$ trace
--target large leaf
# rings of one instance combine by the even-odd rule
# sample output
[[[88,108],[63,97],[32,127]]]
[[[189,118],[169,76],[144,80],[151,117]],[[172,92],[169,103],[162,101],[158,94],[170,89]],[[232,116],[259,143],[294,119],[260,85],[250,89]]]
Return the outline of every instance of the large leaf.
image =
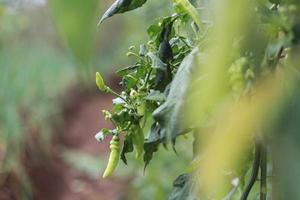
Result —
[[[168,138],[166,139],[172,139],[173,143],[175,142],[175,139],[178,134],[184,131],[184,129],[181,125],[183,120],[182,111],[184,104],[186,95],[191,79],[192,74],[192,70],[195,65],[195,59],[199,51],[196,47],[182,62],[178,69],[178,70],[172,82],[170,87],[170,91],[167,97],[166,102],[159,107],[153,112],[153,116],[156,121],[158,121],[162,129],[160,133]]]
[[[123,13],[137,8],[142,6],[147,0],[116,0],[111,6],[103,15],[99,23],[99,24],[103,22],[106,19],[114,15],[119,13]]]

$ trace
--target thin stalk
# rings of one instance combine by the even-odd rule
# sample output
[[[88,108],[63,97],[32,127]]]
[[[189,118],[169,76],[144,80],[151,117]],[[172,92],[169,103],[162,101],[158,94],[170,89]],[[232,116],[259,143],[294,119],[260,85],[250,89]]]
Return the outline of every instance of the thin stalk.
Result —
[[[261,161],[260,168],[261,172],[260,189],[260,200],[266,200],[267,198],[267,156],[266,147],[263,145],[261,149]]]
[[[252,173],[249,181],[246,187],[245,191],[244,191],[240,200],[247,200],[249,194],[254,184],[257,179],[258,174],[260,165],[261,157],[261,143],[258,141],[256,141],[255,144],[255,148],[254,159],[252,169]]]
[[[142,88],[146,88],[146,86],[150,78],[150,76],[152,72],[152,68],[151,68],[147,75],[144,85],[143,84]]]
[[[145,62],[144,58],[143,58],[139,55],[133,52],[129,52],[126,54],[129,58],[129,56],[134,56],[139,59]]]
[[[125,102],[129,103],[126,99],[116,92],[110,88],[108,88],[107,92],[112,94],[120,98]]]

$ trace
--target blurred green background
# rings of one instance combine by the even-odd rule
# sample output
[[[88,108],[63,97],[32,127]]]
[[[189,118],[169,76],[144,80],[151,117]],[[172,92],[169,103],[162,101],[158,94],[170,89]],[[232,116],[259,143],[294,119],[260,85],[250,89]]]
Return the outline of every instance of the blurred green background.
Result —
[[[148,40],[146,30],[148,26],[160,16],[170,15],[172,11],[171,1],[162,1],[158,0],[148,1],[143,7],[128,13],[114,16],[97,27],[98,20],[107,8],[112,4],[114,0],[0,0],[0,200],[16,199],[71,200],[89,199],[135,200],[166,199],[171,189],[173,180],[186,168],[192,156],[192,138],[186,137],[178,138],[177,155],[171,150],[160,148],[144,173],[143,163],[129,156],[128,167],[120,162],[114,176],[106,181],[100,178],[108,159],[109,141],[98,143],[93,137],[101,128],[111,126],[101,114],[101,109],[110,109],[112,97],[97,91],[95,84],[95,72],[100,71],[110,86],[119,91],[119,78],[115,76],[114,70],[128,66],[134,61],[125,55],[130,45],[138,45]],[[283,193],[278,199],[297,199],[300,195],[298,188],[300,178],[299,171],[299,103],[299,93],[296,86],[299,82],[299,43],[300,33],[299,0],[257,0],[256,3],[261,4],[260,19],[262,27],[256,32],[256,19],[250,15],[249,22],[245,21],[243,9],[235,9],[241,12],[232,12],[239,1],[231,0],[229,5],[219,7],[228,11],[216,13],[221,22],[215,35],[208,35],[218,39],[212,43],[212,48],[221,47],[215,54],[209,54],[207,61],[210,67],[202,68],[212,75],[210,81],[196,87],[204,103],[199,104],[199,100],[192,104],[192,119],[198,119],[204,113],[194,112],[196,108],[211,109],[215,103],[223,103],[229,89],[225,83],[228,77],[226,72],[231,54],[235,52],[231,48],[231,39],[243,32],[249,38],[242,49],[237,48],[236,52],[244,49],[252,50],[258,68],[267,66],[272,67],[272,62],[278,59],[278,67],[267,71],[274,71],[279,77],[284,68],[279,61],[288,55],[285,82],[276,82],[271,89],[260,91],[265,94],[282,90],[283,98],[260,99],[262,107],[266,108],[273,103],[277,113],[260,120],[262,112],[257,105],[257,115],[253,115],[253,121],[265,122],[272,142],[269,151],[269,168],[274,172],[270,160],[278,162],[278,178],[281,182],[277,185],[267,184],[274,196]],[[235,143],[245,148],[236,136],[231,138],[224,135],[225,139],[217,135],[224,147],[215,141],[221,153],[237,152]],[[244,125],[243,116],[234,114],[223,118],[231,119],[238,127]],[[227,161],[218,158],[212,147],[211,160],[215,159],[216,163],[207,169],[219,168],[218,161]],[[251,199],[257,199],[259,189],[256,183]],[[285,56],[276,58],[277,50],[282,46]],[[253,1],[243,1],[239,6],[244,6]],[[277,6],[280,12],[272,12]],[[263,56],[272,60],[264,60]],[[279,85],[287,87],[283,90]],[[248,107],[244,107],[245,115]],[[290,77],[293,73],[295,80]]]
[[[187,163],[191,156],[185,149],[178,149],[179,155],[175,155],[172,151],[163,150],[157,155],[144,174],[142,164],[132,158],[128,167],[121,163],[117,170],[116,176],[111,180],[100,180],[100,176],[106,164],[108,143],[98,144],[94,139],[94,133],[105,125],[100,110],[110,106],[112,97],[101,94],[97,91],[94,82],[95,71],[100,71],[105,75],[105,79],[109,81],[118,89],[118,80],[113,73],[115,69],[127,66],[132,60],[125,55],[129,46],[139,44],[147,39],[146,29],[149,23],[153,22],[157,17],[171,13],[170,1],[149,1],[146,6],[130,13],[117,16],[97,27],[98,21],[103,13],[113,1],[83,0],[75,0],[71,2],[66,0],[1,0],[0,5],[0,199],[98,199],[99,195],[104,199],[154,199],[164,199],[168,193],[171,187],[167,187],[176,177]],[[191,143],[190,139],[183,139],[185,143]],[[181,162],[170,162],[177,159]],[[163,176],[157,176],[157,172]]]

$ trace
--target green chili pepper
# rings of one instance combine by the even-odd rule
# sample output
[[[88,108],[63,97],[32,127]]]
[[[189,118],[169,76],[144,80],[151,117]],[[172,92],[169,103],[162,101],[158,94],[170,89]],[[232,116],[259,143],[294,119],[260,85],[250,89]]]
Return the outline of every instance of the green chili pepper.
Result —
[[[103,174],[103,178],[105,178],[111,175],[115,169],[118,163],[120,154],[120,150],[119,137],[115,135],[110,142],[110,148],[111,150],[108,163],[106,168]]]

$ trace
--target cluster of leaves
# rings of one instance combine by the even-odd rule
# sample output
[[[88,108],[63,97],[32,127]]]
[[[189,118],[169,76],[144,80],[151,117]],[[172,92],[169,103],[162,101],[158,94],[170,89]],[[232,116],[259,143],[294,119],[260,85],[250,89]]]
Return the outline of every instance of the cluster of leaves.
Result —
[[[121,154],[121,158],[127,165],[126,154],[135,151],[137,157],[143,156],[146,168],[161,143],[166,147],[170,141],[174,149],[176,137],[186,133],[197,132],[197,127],[190,124],[184,125],[183,107],[188,102],[187,93],[193,84],[193,72],[197,62],[206,56],[199,50],[205,38],[205,31],[209,32],[210,26],[204,26],[197,14],[197,10],[187,1],[174,0],[176,12],[170,16],[159,19],[157,23],[150,25],[147,30],[150,40],[138,48],[131,46],[127,55],[137,58],[135,64],[117,71],[118,75],[122,77],[122,93],[118,94],[107,86],[98,73],[97,84],[100,90],[111,93],[117,96],[113,101],[113,107],[111,111],[104,111],[104,116],[115,124],[115,129],[111,130],[104,128],[95,136],[100,140],[109,135],[120,135],[124,137]],[[229,95],[236,99],[241,96],[251,94],[255,81],[279,69],[280,65],[286,57],[289,48],[299,44],[300,36],[298,15],[300,4],[296,1],[288,1],[284,2],[272,0],[268,1],[257,1],[256,7],[254,11],[257,17],[258,29],[249,29],[248,33],[233,40],[232,49],[237,49],[229,60],[227,70],[228,74]],[[253,145],[251,152],[253,159],[248,156],[242,167],[233,172],[242,181],[241,188],[247,191],[243,193],[242,198],[246,199],[257,177],[257,170],[259,166],[264,167],[257,157],[261,155],[261,149],[257,149],[259,145]],[[122,13],[142,6],[146,1],[117,0],[102,18],[101,22],[105,19],[118,13]],[[189,193],[190,189],[185,183],[189,182],[189,175],[182,175],[174,183],[175,190],[170,199],[182,199],[183,194]],[[195,34],[192,38],[182,33],[182,29],[186,30],[190,21]],[[248,161],[253,161],[253,171],[248,184],[244,184],[245,177],[249,177],[250,166]],[[253,40],[257,40],[258,44],[252,45]],[[227,195],[232,196],[231,191]],[[196,82],[200,80],[194,78]]]
[[[118,94],[106,85],[98,72],[97,77],[97,84],[100,90],[114,94],[116,97],[113,101],[113,107],[111,111],[103,111],[105,118],[111,120],[115,127],[113,130],[103,129],[95,136],[100,140],[104,139],[107,135],[124,135],[124,141],[121,154],[121,158],[126,165],[127,163],[126,154],[135,151],[138,159],[142,154],[146,167],[152,158],[153,154],[161,143],[167,146],[166,124],[161,121],[163,117],[162,113],[165,108],[170,95],[176,94],[176,91],[172,91],[171,82],[184,58],[189,54],[194,45],[194,41],[190,38],[179,34],[178,25],[182,26],[188,22],[189,18],[185,13],[181,12],[159,19],[156,23],[149,26],[147,30],[150,40],[146,43],[140,45],[139,49],[133,46],[129,48],[127,55],[137,58],[135,64],[119,70],[115,73],[123,78],[121,84],[123,89],[122,93]],[[106,12],[105,16],[109,16],[119,12],[120,9],[116,9],[114,5],[120,5],[116,3]],[[180,84],[179,79],[177,84]]]

